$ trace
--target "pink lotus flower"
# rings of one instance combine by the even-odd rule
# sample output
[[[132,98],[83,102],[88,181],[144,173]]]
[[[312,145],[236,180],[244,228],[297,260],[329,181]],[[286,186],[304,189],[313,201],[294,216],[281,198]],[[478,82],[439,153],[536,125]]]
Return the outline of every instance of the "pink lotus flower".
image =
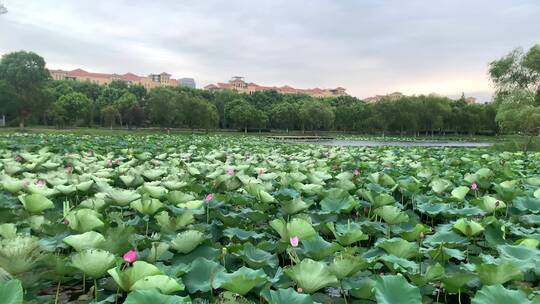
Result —
[[[290,237],[290,243],[293,247],[297,247],[299,243],[299,237],[297,236],[292,236],[294,237]]]
[[[231,176],[234,175],[234,168],[230,167],[227,169],[227,174]]]
[[[298,287],[297,290],[298,293],[302,293],[303,291],[304,290],[300,287]]]
[[[68,225],[70,224],[68,223],[70,223],[68,219],[64,218],[63,220],[63,224]]]
[[[354,176],[359,176],[360,175],[360,171],[357,169],[355,169],[354,172]]]
[[[15,158],[15,161],[20,162],[24,159],[19,155],[18,154]]]
[[[206,203],[210,203],[213,199],[213,195],[214,194],[211,193],[207,194],[206,199],[205,197]]]
[[[70,165],[66,165],[68,166],[64,166],[66,167],[64,168],[67,173],[72,173],[73,171],[73,167]]]
[[[137,260],[137,256],[138,256],[137,252],[134,250],[130,250],[123,255],[123,259],[127,262],[131,264]]]
[[[40,179],[38,179],[35,183],[36,186],[41,187],[45,186],[46,182],[44,180]]]
[[[470,188],[473,190],[477,190],[478,187],[476,182],[474,182],[472,183]]]

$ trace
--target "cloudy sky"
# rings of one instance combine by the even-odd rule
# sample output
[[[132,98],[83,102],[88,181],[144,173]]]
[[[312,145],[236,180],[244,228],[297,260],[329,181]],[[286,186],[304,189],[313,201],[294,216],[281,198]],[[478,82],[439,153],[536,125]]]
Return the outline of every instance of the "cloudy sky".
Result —
[[[49,68],[73,69],[79,67],[90,71],[146,74],[165,71],[176,77],[194,77],[200,87],[217,81],[224,82],[234,75],[244,76],[247,80],[266,85],[291,85],[297,87],[345,87],[351,95],[362,97],[398,91],[408,94],[437,93],[452,96],[462,94],[489,99],[491,89],[487,74],[487,64],[518,46],[526,48],[540,41],[540,0],[362,0],[301,0],[236,1],[204,0],[177,1],[107,0],[78,1],[62,0],[0,0],[8,10],[8,14],[0,15],[0,54],[23,49],[35,51],[46,59]]]

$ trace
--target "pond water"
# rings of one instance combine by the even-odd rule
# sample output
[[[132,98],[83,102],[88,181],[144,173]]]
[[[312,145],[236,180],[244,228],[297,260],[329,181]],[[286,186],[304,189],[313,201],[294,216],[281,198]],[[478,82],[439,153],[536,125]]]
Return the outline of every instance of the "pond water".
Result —
[[[475,148],[488,147],[492,146],[492,143],[480,142],[454,141],[431,141],[427,140],[411,141],[388,141],[366,140],[329,140],[313,141],[291,140],[286,141],[286,143],[297,144],[314,144],[323,145],[346,146],[355,146],[376,147],[387,146],[410,147],[450,147]]]

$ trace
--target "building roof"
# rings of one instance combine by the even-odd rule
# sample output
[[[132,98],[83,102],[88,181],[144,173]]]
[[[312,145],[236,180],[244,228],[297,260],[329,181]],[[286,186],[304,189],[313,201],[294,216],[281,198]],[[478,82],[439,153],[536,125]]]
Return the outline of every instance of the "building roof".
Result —
[[[140,76],[130,72],[126,73],[122,75],[114,73],[113,74],[88,72],[88,71],[79,68],[71,71],[57,70],[49,70],[50,72],[63,73],[70,77],[86,77],[111,79],[119,79],[127,81],[139,81],[145,77]],[[171,76],[170,74],[164,72],[159,75],[164,75]],[[173,80],[175,79],[170,79]]]

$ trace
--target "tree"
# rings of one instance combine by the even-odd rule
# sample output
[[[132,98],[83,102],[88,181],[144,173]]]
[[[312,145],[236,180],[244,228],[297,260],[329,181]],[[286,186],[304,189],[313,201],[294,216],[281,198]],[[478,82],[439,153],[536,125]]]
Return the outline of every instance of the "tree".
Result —
[[[150,118],[152,122],[161,126],[162,127],[168,127],[173,126],[175,119],[177,118],[178,104],[177,102],[179,98],[177,93],[173,90],[169,88],[161,87],[150,90],[148,97],[148,111]]]
[[[253,118],[256,114],[256,110],[254,106],[253,106],[243,99],[237,99],[230,103],[228,110],[226,114],[228,118],[234,127],[240,128],[244,129],[244,132],[247,133],[247,129],[251,126],[253,122]]]
[[[489,65],[489,74],[497,93],[506,92],[516,89],[526,89],[534,91],[538,90],[540,86],[540,45],[533,45],[526,54],[521,48],[517,48],[498,60],[492,61]]]
[[[283,103],[274,104],[271,109],[269,113],[270,113],[270,117],[271,127],[275,128],[288,131],[294,129],[295,125],[299,118],[298,115],[298,107],[288,102],[281,102]]]
[[[4,5],[0,3],[0,15],[3,14],[7,13],[8,11]]]
[[[24,129],[26,120],[30,117],[35,109],[40,107],[45,108],[39,104],[43,101],[42,89],[50,76],[48,70],[45,69],[45,62],[43,58],[32,52],[20,51],[3,55],[0,61],[0,80],[4,80],[7,84],[13,88],[15,95],[11,102],[14,103],[13,107],[18,113],[20,128]]]
[[[117,110],[113,105],[109,105],[104,107],[101,111],[101,115],[104,119],[105,124],[110,126],[110,129],[112,129],[114,125],[116,120],[120,115]]]
[[[305,99],[302,104],[300,108],[299,114],[302,125],[302,130],[308,129],[309,130],[321,130],[330,129],[334,121],[334,113],[331,106],[327,103],[321,100],[309,99]]]
[[[53,105],[53,118],[58,125],[62,126],[65,124],[73,124],[79,120],[87,119],[91,105],[91,101],[86,95],[77,92],[73,92],[66,95],[61,96]]]
[[[124,121],[130,129],[135,117],[134,112],[139,106],[139,104],[136,96],[129,92],[125,92],[122,96],[114,102],[114,106],[117,110],[119,114],[120,126],[122,126]]]
[[[188,97],[184,104],[184,110],[190,115],[185,115],[184,119],[186,126],[192,129],[197,128],[202,128],[206,129],[215,128],[219,121],[219,116],[216,107],[205,99],[198,97]]]

